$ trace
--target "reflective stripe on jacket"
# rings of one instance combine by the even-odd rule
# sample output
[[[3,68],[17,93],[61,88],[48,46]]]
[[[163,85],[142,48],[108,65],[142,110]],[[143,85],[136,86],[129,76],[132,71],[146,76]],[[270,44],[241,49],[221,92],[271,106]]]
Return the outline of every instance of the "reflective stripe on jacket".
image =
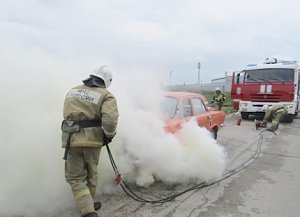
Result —
[[[63,115],[65,120],[101,120],[102,125],[98,127],[85,128],[81,129],[79,133],[74,133],[71,138],[70,147],[101,147],[103,143],[103,132],[108,136],[112,136],[115,134],[118,120],[118,112],[117,103],[115,98],[107,89],[98,87],[89,87],[85,85],[81,85],[71,89],[67,94],[64,104]],[[62,145],[64,149],[67,142],[68,133],[62,133]]]
[[[278,104],[279,105],[275,105],[271,106],[271,111],[277,111],[281,109],[286,109],[284,105]]]

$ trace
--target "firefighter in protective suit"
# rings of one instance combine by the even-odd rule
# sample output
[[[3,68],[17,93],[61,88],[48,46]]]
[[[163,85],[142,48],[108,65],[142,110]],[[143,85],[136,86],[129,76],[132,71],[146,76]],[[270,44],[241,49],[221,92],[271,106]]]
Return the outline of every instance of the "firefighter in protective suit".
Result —
[[[211,103],[214,103],[218,110],[221,110],[226,99],[225,95],[222,93],[219,87],[218,86],[215,90],[215,93],[211,101]]]
[[[107,66],[102,66],[90,74],[89,78],[83,80],[83,84],[73,88],[67,93],[64,104],[63,112],[64,120],[62,124],[62,144],[65,149],[65,176],[66,180],[70,185],[76,202],[82,216],[87,217],[97,217],[96,211],[101,208],[101,202],[95,201],[95,197],[97,182],[97,166],[99,161],[100,151],[102,146],[109,143],[116,133],[116,129],[118,120],[118,111],[116,99],[107,89],[110,85],[112,81],[112,75]]]
[[[263,108],[266,109],[262,125],[262,127],[267,127],[267,123],[270,121],[272,122],[272,126],[271,126],[270,130],[274,131],[278,129],[279,124],[283,119],[284,117],[287,113],[287,108],[283,105],[274,105],[272,106],[267,107]]]

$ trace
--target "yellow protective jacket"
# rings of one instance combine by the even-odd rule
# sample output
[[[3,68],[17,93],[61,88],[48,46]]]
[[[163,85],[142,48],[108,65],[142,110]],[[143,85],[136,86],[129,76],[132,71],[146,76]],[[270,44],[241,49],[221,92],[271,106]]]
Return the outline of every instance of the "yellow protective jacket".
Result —
[[[64,104],[63,115],[65,120],[73,120],[77,121],[84,120],[100,120],[102,123],[102,125],[98,127],[83,128],[77,133],[72,134],[70,143],[70,147],[101,147],[103,144],[103,132],[109,137],[115,136],[119,113],[118,112],[117,103],[115,98],[107,89],[100,87],[89,87],[83,84],[73,88],[67,93]],[[68,133],[64,132],[62,134],[62,147],[65,148],[67,143]]]
[[[217,94],[217,93],[213,96],[213,100],[217,102],[224,102],[226,99],[225,95],[222,93]]]

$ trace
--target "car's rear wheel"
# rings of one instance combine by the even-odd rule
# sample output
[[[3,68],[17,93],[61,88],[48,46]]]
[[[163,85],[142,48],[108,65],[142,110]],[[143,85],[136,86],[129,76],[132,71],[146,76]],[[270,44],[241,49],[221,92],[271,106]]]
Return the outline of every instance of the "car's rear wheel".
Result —
[[[212,138],[216,140],[217,138],[217,134],[218,130],[216,126],[215,129],[214,127],[210,133]]]

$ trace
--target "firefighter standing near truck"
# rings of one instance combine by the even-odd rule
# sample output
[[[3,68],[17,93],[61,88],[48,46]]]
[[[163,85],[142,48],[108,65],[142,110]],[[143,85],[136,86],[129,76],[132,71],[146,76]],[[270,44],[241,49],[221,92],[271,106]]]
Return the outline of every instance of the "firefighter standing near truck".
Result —
[[[284,105],[278,104],[280,105],[265,106],[264,109],[266,109],[264,117],[262,124],[262,127],[267,127],[267,123],[270,121],[272,122],[272,126],[271,126],[270,130],[274,131],[278,129],[279,124],[283,119],[286,114],[287,116],[287,109]]]
[[[95,211],[101,209],[101,203],[95,200],[97,181],[97,167],[102,146],[109,143],[116,133],[116,129],[118,120],[118,111],[116,99],[107,89],[110,85],[112,81],[112,74],[107,66],[102,66],[90,74],[89,78],[83,80],[83,84],[73,88],[68,92],[65,99],[63,112],[64,120],[62,124],[62,143],[65,150],[65,176],[66,180],[70,185],[77,205],[83,217],[94,217],[98,216]]]
[[[219,110],[221,110],[226,99],[225,95],[222,93],[219,87],[218,86],[215,90],[215,93],[211,101],[211,103],[214,103],[215,107]]]

